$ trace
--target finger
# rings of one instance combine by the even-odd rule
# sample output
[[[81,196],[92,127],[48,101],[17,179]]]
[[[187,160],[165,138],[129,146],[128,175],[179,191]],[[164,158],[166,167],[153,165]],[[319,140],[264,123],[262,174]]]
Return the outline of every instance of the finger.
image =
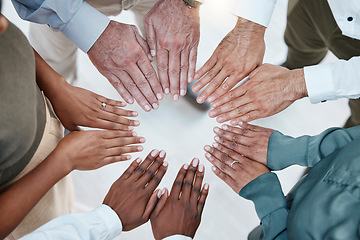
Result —
[[[134,171],[138,166],[140,164],[141,160],[142,159],[138,158],[134,160],[121,176],[119,179],[124,180],[131,176]]]
[[[164,162],[165,156],[166,156],[166,152],[163,150],[162,150],[157,157],[155,157],[151,163],[151,165],[146,169],[144,174],[139,178],[138,182],[144,185],[144,187],[148,184],[150,180],[154,177],[156,172],[157,172]],[[167,164],[166,165],[167,167]]]
[[[155,208],[156,205],[158,201],[158,197],[159,191],[161,195],[161,190],[158,190],[154,191],[150,197],[150,198],[146,206],[144,211],[143,218],[147,220],[146,221],[150,218],[150,215]]]
[[[220,169],[215,166],[211,166],[213,167],[211,168],[215,175],[221,179],[229,186],[233,189],[235,189],[237,188],[235,182],[235,180],[229,175],[225,172],[224,172]]]
[[[122,125],[131,126],[139,126],[140,124],[141,123],[137,120],[132,120],[122,117],[119,116],[113,113],[107,112],[102,110],[99,114],[98,118],[104,120],[111,122],[117,123]]]
[[[242,107],[243,106],[249,103],[252,100],[243,95],[241,96],[237,97],[239,98],[228,99],[228,102],[220,106],[218,106],[209,112],[209,116],[213,118],[225,113],[229,112]]]
[[[144,173],[152,163],[158,156],[160,152],[156,149],[154,149],[148,154],[144,161],[140,164],[136,170],[136,171],[133,175],[133,176],[135,180],[136,181],[140,179]]]
[[[105,141],[106,147],[108,149],[116,147],[129,145],[134,144],[138,144],[145,143],[145,141],[146,141],[144,137],[123,137],[121,138],[106,139]]]
[[[229,76],[229,77],[226,81],[222,82],[221,86],[214,90],[214,92],[209,96],[207,100],[210,102],[214,102],[217,99],[225,94],[232,89],[235,85],[239,83],[243,78],[242,76],[235,77],[233,76]]]
[[[238,125],[242,122],[250,122],[255,120],[261,118],[267,117],[269,115],[264,115],[261,111],[257,110],[252,110],[254,111],[250,111],[243,115],[239,117],[235,118],[232,120],[231,120],[230,124],[234,125]]]
[[[205,183],[202,189],[200,197],[198,203],[198,213],[202,214],[205,204],[208,194],[209,190],[209,184]]]
[[[148,44],[141,36],[138,31],[137,27],[135,26],[133,26],[136,39],[137,39],[137,41],[144,51],[149,60],[152,61],[153,59],[150,53],[150,50]]]
[[[105,157],[117,156],[129,153],[140,152],[144,149],[143,148],[142,146],[124,146],[122,147],[115,147],[107,149],[106,148],[105,155],[106,155]]]
[[[122,155],[118,156],[114,156],[106,157],[102,160],[101,166],[103,166],[114,163],[122,161],[127,161],[131,159],[131,156],[129,155]]]
[[[250,112],[252,112],[256,110],[257,109],[257,105],[253,103],[250,102],[250,103],[243,105],[240,107],[238,107],[228,112],[226,112],[217,117],[216,120],[217,122],[222,123],[236,118],[241,119],[248,119],[253,117],[250,114]],[[238,124],[238,123],[239,122],[235,123]]]
[[[219,138],[226,140],[226,141],[244,145],[246,146],[250,146],[252,143],[253,142],[249,142],[253,139],[248,136],[240,134],[236,134],[229,131],[224,130],[217,127],[216,128],[215,126],[214,131],[217,135],[215,138],[215,139],[217,142]],[[251,133],[253,133],[246,129],[241,129],[239,130],[243,130],[244,133],[246,133],[246,131]]]
[[[185,96],[187,88],[188,77],[189,65],[189,55],[190,50],[186,48],[181,52],[181,56],[180,75],[180,96]]]
[[[220,151],[227,155],[231,154],[233,157],[234,158],[239,161],[242,157],[241,155],[246,156],[250,158],[252,158],[254,157],[253,150],[251,147],[244,144],[237,143],[233,141],[229,141],[223,138],[216,137],[215,141],[220,145],[218,146],[222,146]],[[226,149],[230,149],[233,151],[231,152],[228,150]]]
[[[219,88],[221,84],[225,81],[228,76],[228,73],[222,69],[209,83],[197,99],[197,100],[199,103],[203,103],[215,90]]]
[[[242,88],[242,86],[239,86],[229,92],[220,98],[216,99],[212,104],[212,107],[215,108],[216,108],[231,101],[244,96],[246,92],[246,89]]]
[[[208,152],[207,146],[205,146],[205,151],[207,151],[207,153],[205,155],[206,159],[208,160],[214,165],[222,171],[228,174],[228,175],[232,175],[229,173],[234,170],[234,169],[229,166],[235,159],[234,159],[229,155],[222,152],[218,149],[217,148],[217,143],[214,143],[212,148],[211,146]]]
[[[193,92],[197,92],[208,84],[212,84],[211,81],[221,70],[222,66],[220,64],[216,64],[213,68],[208,71],[205,76],[196,83],[192,88]]]
[[[150,53],[152,57],[155,57],[156,55],[156,36],[154,28],[152,23],[150,19],[149,18],[145,18],[145,26],[146,40],[148,44],[150,49]]]
[[[125,107],[127,104],[124,102],[111,99],[109,99],[97,94],[95,94],[97,100],[100,104],[100,105],[102,108],[101,104],[104,103],[107,105],[109,105],[113,107]]]
[[[111,130],[130,131],[131,131],[135,128],[133,126],[123,125],[125,124],[120,124],[120,123],[105,119],[102,119],[102,116],[99,116],[101,117],[96,119],[87,125],[90,127],[106,129]]]
[[[241,127],[236,127],[225,124],[221,127],[225,132],[229,132],[231,133],[248,137],[253,137],[257,136],[254,134],[257,132],[263,131],[260,129],[264,129],[265,130],[267,128],[259,128],[261,127],[254,128],[257,126],[251,125],[255,127],[251,129],[247,127],[243,127],[240,125]],[[251,124],[247,124],[247,126],[249,125]],[[244,121],[243,123],[245,124]]]
[[[134,103],[134,100],[131,94],[130,94],[122,83],[120,79],[116,76],[112,74],[109,74],[108,79],[112,85],[118,92],[120,95],[127,103],[132,104]]]
[[[198,200],[200,195],[202,183],[204,175],[204,165],[200,164],[197,172],[196,173],[195,181],[191,192],[190,201],[194,203],[198,203]]]
[[[158,192],[157,198],[158,196],[158,201],[154,210],[151,214],[150,218],[158,216],[161,211],[165,205],[168,198],[168,192],[167,188],[163,188],[160,193]]]
[[[176,101],[179,99],[180,89],[180,77],[181,57],[181,53],[177,51],[173,50],[170,50],[169,53],[169,71],[168,69],[169,74],[170,86],[170,90],[172,97],[173,100]]]
[[[170,85],[168,71],[168,62],[169,54],[167,50],[163,49],[160,48],[158,44],[157,47],[157,64],[158,74],[163,90],[165,94],[169,94],[170,92]]]
[[[181,193],[180,199],[186,202],[189,201],[193,185],[195,174],[197,171],[197,170],[199,163],[199,159],[195,158],[194,158],[191,163],[185,177],[182,188]]]
[[[132,131],[122,131],[108,130],[104,130],[106,131],[99,130],[100,134],[101,132],[101,137],[104,139],[120,138],[125,137],[130,137],[137,136],[137,133]]]
[[[127,110],[120,108],[119,107],[108,104],[107,104],[104,106],[100,105],[99,107],[101,111],[104,111],[115,114],[118,116],[134,117],[138,116],[138,113],[135,111]]]
[[[160,167],[156,173],[150,181],[146,188],[148,188],[152,191],[158,186],[166,172],[168,167],[168,164],[165,160],[162,165]]]
[[[188,79],[188,83],[191,83],[193,81],[195,74],[196,69],[197,53],[197,49],[198,45],[195,46],[197,47],[193,47],[190,51],[189,58],[189,62]]]
[[[213,54],[208,60],[196,73],[194,77],[195,80],[199,80],[200,78],[204,76],[204,74],[211,70],[216,64],[217,62],[217,58],[215,54]],[[199,88],[200,90],[200,87]]]
[[[180,169],[174,182],[171,190],[170,197],[170,198],[178,200],[180,196],[181,190],[183,185],[183,181],[187,172],[189,165],[188,164],[184,164],[182,168]]]

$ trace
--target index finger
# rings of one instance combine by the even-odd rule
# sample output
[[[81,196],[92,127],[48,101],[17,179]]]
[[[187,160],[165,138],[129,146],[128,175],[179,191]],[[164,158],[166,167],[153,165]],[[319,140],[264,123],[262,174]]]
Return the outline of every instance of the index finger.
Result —
[[[179,200],[180,195],[184,179],[189,166],[188,164],[184,164],[182,168],[180,169],[176,178],[174,181],[171,191],[170,196],[170,198],[174,199]]]

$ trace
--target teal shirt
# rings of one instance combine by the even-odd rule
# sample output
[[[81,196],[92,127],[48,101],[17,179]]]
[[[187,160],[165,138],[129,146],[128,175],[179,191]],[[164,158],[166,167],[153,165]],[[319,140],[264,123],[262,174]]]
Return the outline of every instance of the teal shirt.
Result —
[[[273,170],[279,170],[295,164],[313,167],[311,171],[296,184],[285,199],[277,176],[273,173],[264,174],[251,182],[240,191],[240,196],[253,201],[258,215],[262,224],[249,235],[249,239],[360,239],[360,126],[349,129],[331,128],[316,136],[305,136],[297,138],[286,136],[276,131],[270,136],[268,150],[268,167]]]

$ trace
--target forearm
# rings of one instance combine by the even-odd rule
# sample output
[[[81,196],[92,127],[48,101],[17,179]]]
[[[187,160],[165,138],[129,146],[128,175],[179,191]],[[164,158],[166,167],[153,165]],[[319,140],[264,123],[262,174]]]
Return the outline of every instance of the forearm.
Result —
[[[0,238],[1,239],[5,237],[15,228],[37,203],[47,192],[54,185],[71,171],[61,159],[62,157],[55,152],[53,152],[40,164],[33,170],[0,194]]]

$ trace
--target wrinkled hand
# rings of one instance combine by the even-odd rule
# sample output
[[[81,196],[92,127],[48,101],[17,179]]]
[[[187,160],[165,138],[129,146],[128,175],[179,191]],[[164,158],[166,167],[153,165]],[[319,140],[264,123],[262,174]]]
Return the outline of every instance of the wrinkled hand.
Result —
[[[94,131],[78,131],[67,134],[60,142],[52,154],[58,154],[62,157],[58,159],[64,159],[64,163],[70,171],[77,169],[78,170],[91,170],[96,169],[111,163],[128,160],[132,157],[127,153],[139,152],[143,150],[143,147],[138,145],[132,145],[146,142],[144,137],[136,137],[134,132],[127,131],[127,132],[120,131],[98,130]]]
[[[145,21],[146,38],[150,48],[152,56],[156,56],[159,79],[166,94],[171,93],[173,100],[178,100],[179,96],[185,96],[187,87],[187,81],[191,82],[195,74],[197,55],[197,48],[199,43],[200,33],[200,29],[199,8],[193,8],[189,9],[182,0],[159,0],[146,16]]]
[[[64,80],[58,83],[58,87],[56,92],[56,96],[51,95],[50,99],[56,114],[59,118],[65,128],[71,131],[80,130],[79,126],[115,130],[119,130],[128,131],[133,129],[133,126],[138,126],[140,123],[136,120],[130,120],[124,117],[134,117],[138,115],[138,112],[125,110],[120,108],[126,106],[126,103],[109,99],[84,89],[72,86]],[[106,104],[105,109],[102,105],[102,102]]]
[[[180,169],[171,190],[170,196],[168,196],[167,188],[161,197],[150,218],[153,232],[155,239],[158,240],[177,234],[187,236],[193,238],[200,223],[204,206],[208,193],[209,186],[207,183],[201,188],[204,175],[204,166],[202,165],[198,166],[199,160],[194,158],[190,166],[186,164]]]
[[[223,144],[215,142],[212,147],[207,144],[204,148],[206,152],[205,157],[213,164],[212,171],[238,194],[247,184],[261,175],[270,171],[267,167],[260,163],[250,159],[244,156],[240,153],[227,147]]]
[[[253,71],[249,76],[249,80],[234,89],[222,97],[213,102],[212,107],[215,108],[208,113],[211,118],[217,117],[217,122],[222,123],[231,120],[231,125],[237,125],[240,121],[249,122],[261,118],[271,116],[285,109],[296,100],[301,98],[307,96],[307,92],[305,82],[303,69],[289,70],[285,68],[268,64],[263,64]]]
[[[212,102],[229,91],[252,71],[262,63],[265,51],[265,44],[264,39],[265,27],[242,18],[239,18],[238,22],[233,30],[229,32],[225,38],[221,42],[205,65],[198,70],[195,76],[195,80],[198,80],[202,77],[192,88],[194,92],[198,92],[202,88],[206,87],[197,99],[198,103],[202,103],[206,101]]]
[[[124,231],[129,231],[141,225],[149,220],[150,215],[154,208],[158,200],[159,190],[154,191],[162,179],[167,169],[168,163],[164,161],[165,157],[165,151],[153,150],[140,165],[141,159],[135,160],[116,182],[113,184],[103,202],[105,204],[112,208],[118,215],[122,223]]]
[[[146,111],[150,111],[151,108],[156,109],[159,107],[158,99],[162,99],[163,93],[155,71],[151,64],[149,58],[151,58],[148,46],[146,42],[140,35],[136,27],[134,26],[111,21],[106,29],[88,52],[88,56],[100,73],[104,75],[127,103],[132,104],[135,99],[142,108]]]

